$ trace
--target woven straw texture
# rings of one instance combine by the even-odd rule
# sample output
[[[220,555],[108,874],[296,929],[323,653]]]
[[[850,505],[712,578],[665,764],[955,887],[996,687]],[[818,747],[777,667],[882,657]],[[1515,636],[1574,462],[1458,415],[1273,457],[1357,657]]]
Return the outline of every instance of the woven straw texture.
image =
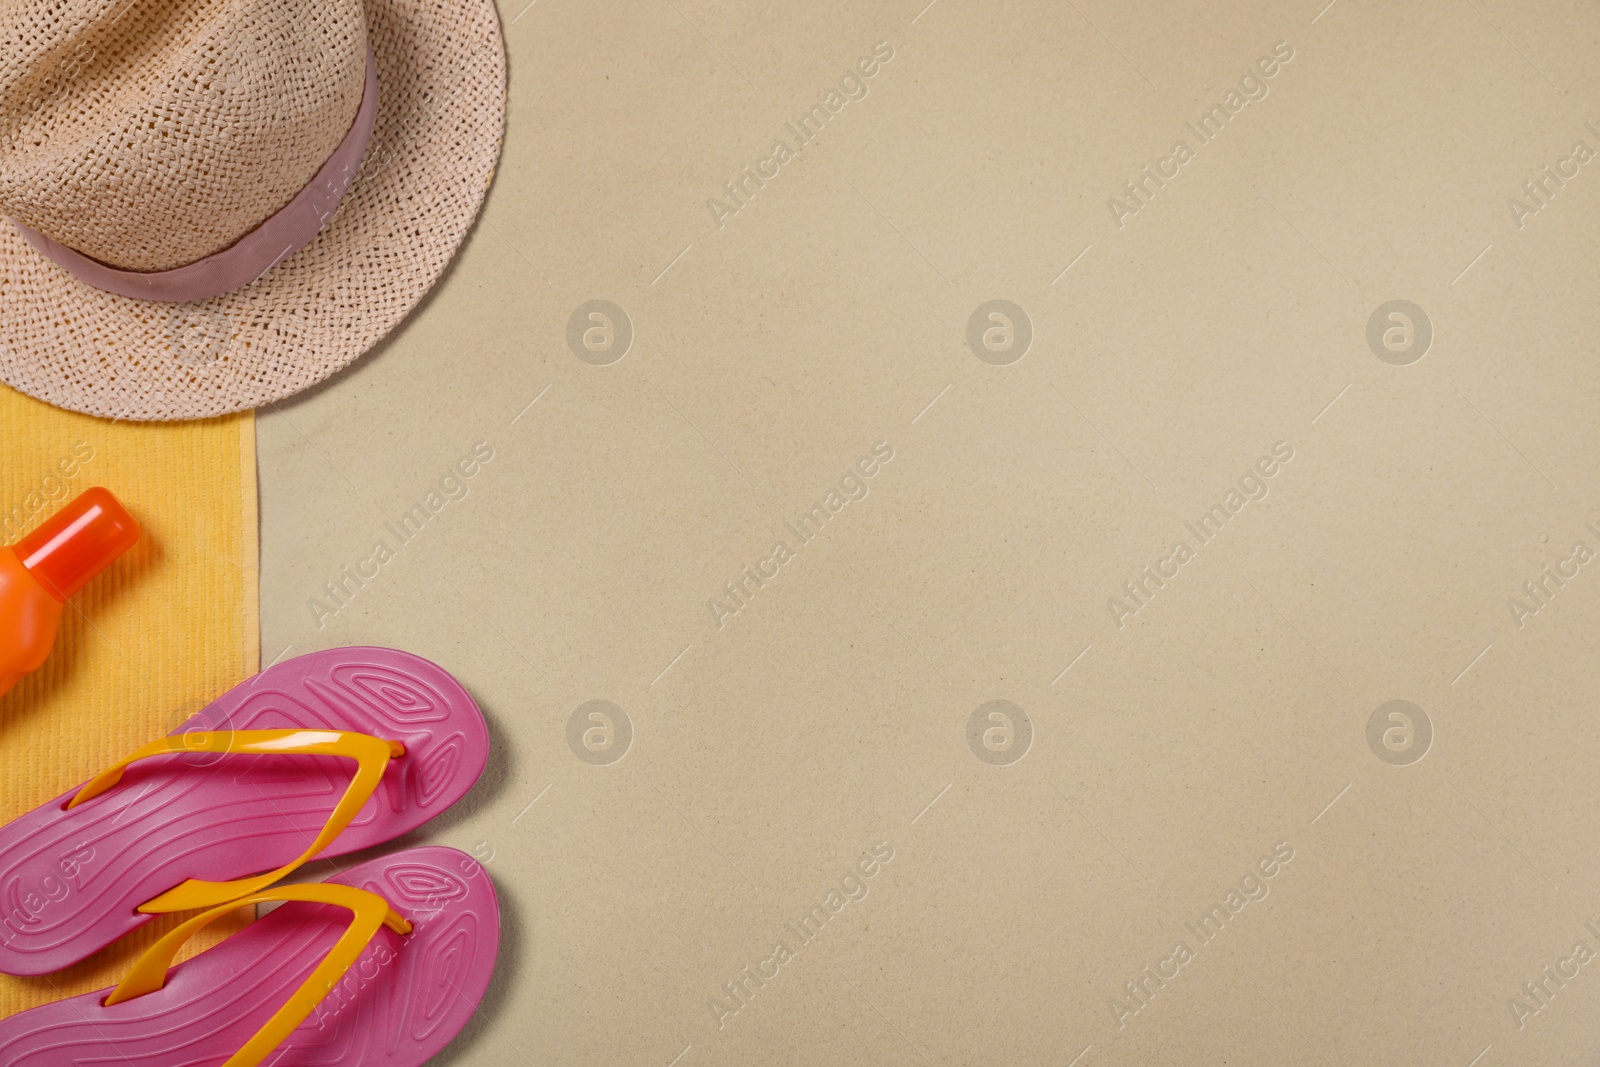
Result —
[[[143,743],[169,732],[215,697],[259,669],[254,418],[251,414],[165,426],[131,425],[64,412],[0,386],[0,544],[13,542],[87,487],[101,484],[113,490],[144,527],[143,539],[69,601],[51,658],[0,700],[0,823],[11,820],[90,777]],[[38,979],[0,976],[0,1015],[114,984],[133,958],[183,916],[166,916],[75,967]],[[232,919],[204,935],[190,952],[212,945],[238,926]]]
[[[109,295],[76,279],[34,251],[9,223],[0,225],[0,379],[55,406],[134,421],[202,418],[256,407],[305,390],[353,361],[400,323],[440,276],[476,216],[497,162],[505,114],[505,50],[492,0],[364,0],[367,41],[378,61],[379,116],[360,171],[333,220],[317,239],[245,288],[201,303],[165,304]],[[77,95],[107,138],[139,109],[119,103],[122,81],[95,73],[101,60],[93,43],[105,31],[79,25],[92,9],[105,22],[142,18],[180,38],[211,33],[201,16],[249,21],[254,34],[272,35],[281,31],[276,19],[258,13],[279,6],[297,12],[303,6],[312,39],[340,49],[361,46],[335,16],[347,2],[270,3],[269,0],[0,0],[7,32],[27,23],[11,7],[44,11],[32,20],[50,31],[4,40],[7,67],[0,67],[0,93],[35,94],[22,106],[0,97],[0,113],[55,105],[38,103],[38,93]],[[126,261],[192,260],[218,249],[197,248],[240,223],[219,224],[217,234],[162,235],[174,221],[150,222],[139,241],[123,236],[118,255]],[[196,57],[241,56],[204,47],[172,44],[166,62],[192,72],[164,82],[162,74],[134,73],[151,85],[176,85],[173,107],[181,109],[197,90],[190,64]],[[358,103],[359,83],[347,107],[343,87],[331,90],[340,116],[318,131],[315,157],[297,161],[302,185],[345,133]],[[252,191],[245,230],[297,192],[286,163],[272,192]],[[6,173],[5,195],[49,199],[48,183]],[[9,74],[12,50],[33,55],[36,70],[41,57],[48,72],[19,81]],[[30,155],[30,167],[64,166],[71,152],[47,144]],[[161,48],[142,48],[116,60],[129,69],[154,63]],[[36,227],[77,248],[60,221]],[[299,107],[294,92],[279,92],[272,98],[286,111]],[[251,77],[278,78],[280,62],[263,71],[253,58]],[[44,218],[35,206],[14,209],[26,221]],[[187,129],[181,113],[166,119],[171,130]],[[309,134],[292,120],[286,138]],[[169,144],[138,149],[152,153],[173,151]],[[227,98],[228,70],[216,71]],[[347,62],[358,83],[362,64]],[[94,189],[82,197],[118,195]],[[158,14],[163,4],[183,14]],[[216,153],[219,168],[232,150]],[[161,174],[147,173],[145,179],[160,184]]]
[[[23,42],[0,59],[0,211],[90,257],[126,270],[157,271],[182,266],[228,247],[288,202],[308,183],[348,129],[361,102],[367,39],[360,0],[71,0],[64,3],[0,6],[0,40]]]

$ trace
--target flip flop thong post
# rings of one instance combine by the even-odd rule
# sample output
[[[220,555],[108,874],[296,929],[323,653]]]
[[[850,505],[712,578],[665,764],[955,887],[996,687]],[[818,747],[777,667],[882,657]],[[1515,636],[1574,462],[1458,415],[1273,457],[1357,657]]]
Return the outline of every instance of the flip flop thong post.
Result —
[[[497,898],[488,874],[474,859],[454,849],[434,846],[409,850],[361,864],[323,883],[284,886],[245,898],[247,902],[288,901],[239,933],[169,971],[172,955],[196,929],[238,905],[225,905],[198,915],[152,946],[117,987],[36,1008],[0,1021],[0,1062],[12,1067],[70,1067],[90,1063],[151,1067],[218,1065],[225,1067],[351,1067],[380,1063],[394,1067],[419,1067],[444,1048],[471,1018],[489,985],[497,955],[500,926]]]
[[[263,889],[314,855],[339,855],[392,840],[445,810],[471,788],[486,764],[489,742],[484,717],[467,691],[441,667],[402,651],[364,647],[324,651],[284,661],[229,691],[169,736],[138,751],[79,789],[61,796],[0,829],[0,972],[36,976],[76,963],[162,912],[212,907]]]

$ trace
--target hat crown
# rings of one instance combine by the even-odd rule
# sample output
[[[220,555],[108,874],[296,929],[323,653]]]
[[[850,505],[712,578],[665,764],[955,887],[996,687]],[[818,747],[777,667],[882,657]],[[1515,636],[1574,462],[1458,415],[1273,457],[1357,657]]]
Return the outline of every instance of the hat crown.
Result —
[[[313,178],[349,130],[362,101],[368,40],[361,0],[16,0],[0,4],[0,213],[114,268],[159,272],[192,263],[231,246],[288,203]]]

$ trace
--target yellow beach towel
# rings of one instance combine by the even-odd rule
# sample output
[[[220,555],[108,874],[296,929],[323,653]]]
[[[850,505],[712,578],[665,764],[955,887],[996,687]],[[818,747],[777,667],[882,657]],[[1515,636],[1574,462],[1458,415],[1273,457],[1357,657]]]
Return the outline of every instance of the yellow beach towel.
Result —
[[[129,508],[145,530],[141,542],[75,596],[65,614],[56,646],[47,664],[0,699],[0,822],[8,821],[95,775],[129,751],[171,730],[216,696],[259,669],[254,421],[251,413],[191,423],[143,424],[116,422],[65,412],[0,386],[0,543],[11,543],[78,493],[93,485],[105,485]],[[51,976],[23,979],[0,976],[0,1016],[114,983],[134,956],[175,922],[167,916],[80,965]],[[202,948],[237,928],[224,925],[197,947]]]

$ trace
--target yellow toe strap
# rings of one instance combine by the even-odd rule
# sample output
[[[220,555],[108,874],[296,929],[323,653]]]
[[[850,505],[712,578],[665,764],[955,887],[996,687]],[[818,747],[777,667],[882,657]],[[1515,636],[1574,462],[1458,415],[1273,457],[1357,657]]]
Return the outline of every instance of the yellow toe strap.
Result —
[[[280,868],[254,877],[225,882],[213,882],[190,879],[138,907],[141,913],[166,913],[214,906],[254,893],[282,879],[330,844],[348,826],[375,791],[391,759],[405,755],[403,744],[359,733],[327,730],[284,729],[185,733],[163,738],[134,752],[85,785],[66,807],[70,810],[117,785],[127,767],[138,760],[164,755],[205,753],[234,754],[296,754],[333,756],[355,759],[358,769],[323,828],[302,855]]]
[[[412,925],[392,909],[383,896],[350,886],[322,883],[282,887],[251,895],[192,917],[159,940],[134,963],[125,977],[103,1003],[109,1007],[162,989],[174,957],[184,942],[209,923],[244,906],[276,901],[304,901],[342,906],[354,913],[354,920],[325,957],[289,999],[223,1067],[258,1067],[315,1009],[337,985],[384,924],[401,936],[411,933]]]

